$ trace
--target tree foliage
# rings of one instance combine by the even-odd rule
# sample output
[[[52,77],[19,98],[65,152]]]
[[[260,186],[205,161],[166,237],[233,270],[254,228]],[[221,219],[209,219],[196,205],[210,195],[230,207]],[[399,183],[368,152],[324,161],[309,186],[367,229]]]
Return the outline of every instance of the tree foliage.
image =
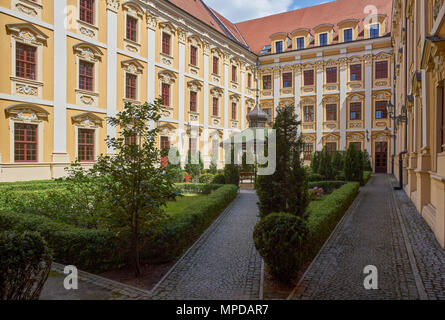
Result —
[[[273,127],[276,133],[276,170],[272,175],[264,176],[258,176],[256,184],[256,188],[259,199],[260,214],[263,217],[273,212],[287,212],[301,217],[304,213],[309,201],[306,171],[302,164],[301,156],[303,145],[298,129],[300,122],[295,118],[292,105],[280,109],[277,114]]]

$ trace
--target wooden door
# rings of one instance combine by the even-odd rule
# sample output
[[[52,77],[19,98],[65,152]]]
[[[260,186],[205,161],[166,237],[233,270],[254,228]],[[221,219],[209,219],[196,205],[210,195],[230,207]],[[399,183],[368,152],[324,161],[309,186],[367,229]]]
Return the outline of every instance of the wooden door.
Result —
[[[388,146],[387,142],[376,142],[375,147],[375,172],[378,173],[387,173],[388,151]]]

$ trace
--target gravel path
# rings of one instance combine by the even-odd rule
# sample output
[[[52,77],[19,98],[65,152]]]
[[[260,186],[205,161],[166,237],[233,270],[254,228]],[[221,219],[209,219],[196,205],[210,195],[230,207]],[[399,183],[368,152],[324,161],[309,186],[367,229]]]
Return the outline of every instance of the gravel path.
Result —
[[[359,195],[311,265],[290,297],[292,299],[360,299],[364,300],[413,299],[443,299],[445,291],[445,252],[436,241],[432,232],[403,191],[393,191],[390,177],[386,175],[375,175],[366,186],[362,188]],[[363,283],[365,279],[364,268],[370,264],[378,268],[378,290],[365,290]]]
[[[152,291],[152,299],[188,299],[223,300],[260,299],[261,258],[255,249],[252,238],[252,232],[258,218],[257,196],[253,190],[242,190],[238,196],[232,203],[168,273]]]

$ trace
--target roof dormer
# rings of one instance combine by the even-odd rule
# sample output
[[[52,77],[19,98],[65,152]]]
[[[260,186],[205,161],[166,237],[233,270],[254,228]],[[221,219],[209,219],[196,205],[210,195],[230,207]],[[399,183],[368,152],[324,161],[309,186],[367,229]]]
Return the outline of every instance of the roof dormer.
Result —
[[[312,30],[314,30],[315,42],[315,46],[324,46],[329,45],[333,43],[334,33],[334,25],[332,24],[327,23],[325,24],[321,24],[317,26]]]
[[[385,14],[374,14],[376,15],[371,15],[363,19],[364,31],[364,37],[365,39],[369,39],[381,37],[385,35],[386,31],[386,20],[387,15]]]
[[[294,30],[290,33],[290,34],[292,41],[292,48],[295,49],[299,50],[303,49],[308,48],[312,39],[311,29],[307,28],[298,28]]]
[[[338,28],[339,40],[339,42],[348,42],[357,40],[359,32],[359,19],[349,18],[351,19],[347,19],[343,20],[337,24]]]
[[[271,52],[274,53],[280,53],[286,51],[288,47],[287,43],[289,38],[287,33],[285,32],[279,32],[273,34],[269,37],[271,41]]]

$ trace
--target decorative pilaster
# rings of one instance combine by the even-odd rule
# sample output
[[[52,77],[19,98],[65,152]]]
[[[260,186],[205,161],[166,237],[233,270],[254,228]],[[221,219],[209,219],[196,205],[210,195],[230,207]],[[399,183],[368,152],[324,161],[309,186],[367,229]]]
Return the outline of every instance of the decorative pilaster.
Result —
[[[156,79],[155,68],[156,46],[156,31],[158,20],[158,16],[154,15],[148,11],[146,12],[147,32],[147,56],[148,60],[147,65],[147,99],[149,103],[154,102],[155,98],[155,91]],[[149,129],[154,129],[155,124],[152,120],[149,124]]]
[[[348,60],[345,56],[345,58],[339,58],[340,70],[340,102],[339,106],[340,110],[340,150],[346,150],[347,146],[346,145],[346,134],[347,112],[346,92],[347,84],[347,76]]]
[[[117,113],[117,23],[117,12],[119,8],[119,0],[107,0],[107,117],[115,117]],[[107,135],[112,138],[116,136],[116,128],[107,123]],[[116,151],[107,146],[107,153],[113,153]]]
[[[209,81],[208,77],[209,73],[209,59],[210,47],[208,43],[203,43],[203,51],[204,57],[203,55],[204,63],[203,61],[204,83],[204,87],[203,91],[204,99],[204,123],[203,140],[204,138],[203,151],[204,165],[206,169],[210,165],[209,148],[209,89]]]
[[[372,68],[373,64],[373,55],[369,54],[364,55],[365,65],[365,102],[364,107],[365,113],[364,111],[365,117],[365,130],[368,130],[369,134],[369,137],[371,137],[372,131],[372,108],[373,110],[372,101],[372,78],[373,72]],[[369,138],[369,142],[367,139],[365,142],[365,148],[372,157],[371,138]]]
[[[320,60],[316,62],[316,150],[321,151],[323,147],[322,134],[323,136],[323,83],[324,61]]]

